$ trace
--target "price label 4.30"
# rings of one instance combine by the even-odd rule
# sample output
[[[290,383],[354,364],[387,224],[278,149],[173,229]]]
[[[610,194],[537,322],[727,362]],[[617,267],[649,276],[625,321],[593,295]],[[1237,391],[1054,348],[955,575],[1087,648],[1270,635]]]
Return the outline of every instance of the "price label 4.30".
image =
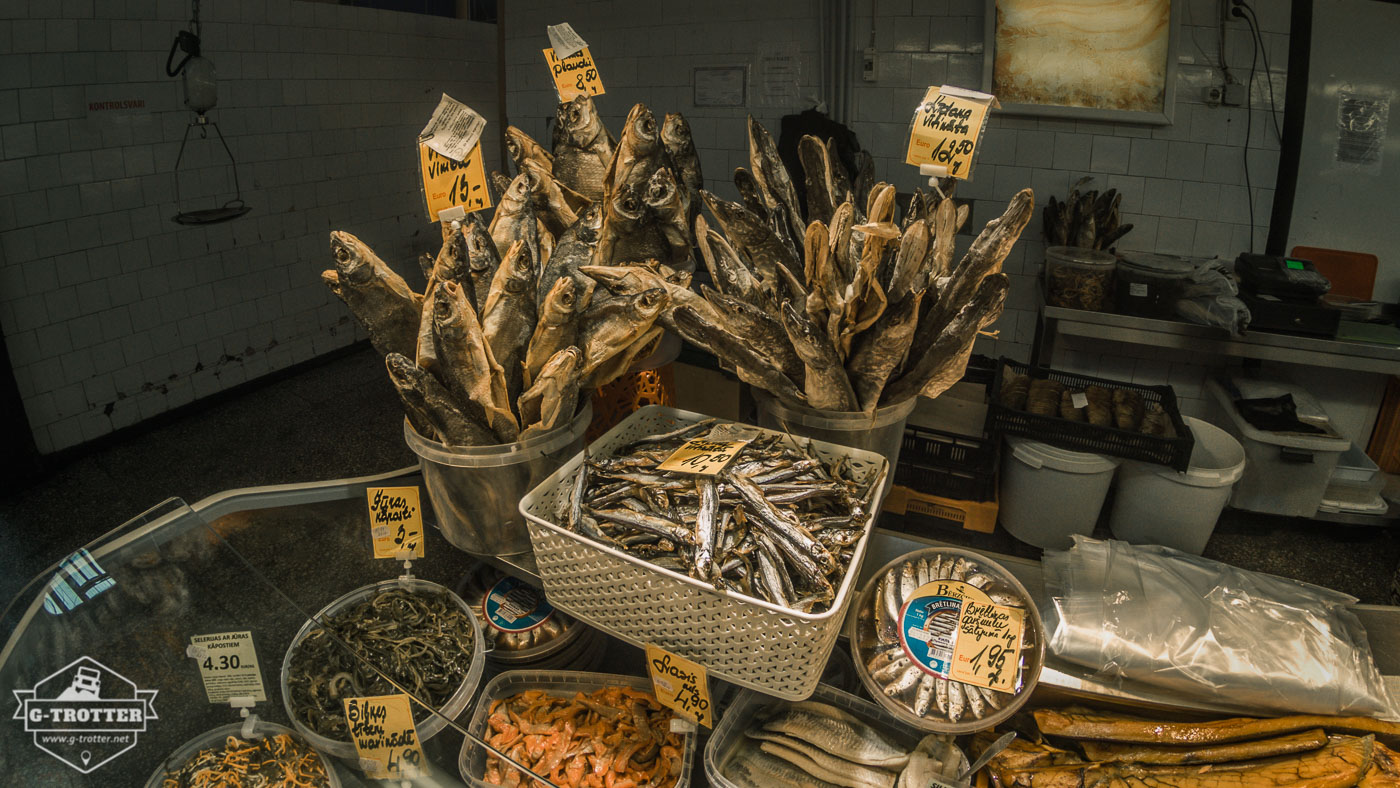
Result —
[[[251,632],[244,631],[192,636],[186,653],[197,661],[209,703],[224,704],[232,697],[251,696],[256,702],[266,702],[266,695]]]

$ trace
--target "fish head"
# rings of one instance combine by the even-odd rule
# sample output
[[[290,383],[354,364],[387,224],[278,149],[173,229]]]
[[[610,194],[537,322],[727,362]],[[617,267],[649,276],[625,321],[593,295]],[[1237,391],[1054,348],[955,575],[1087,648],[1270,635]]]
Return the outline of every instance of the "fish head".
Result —
[[[622,296],[636,296],[650,290],[659,288],[664,290],[664,282],[654,273],[639,266],[583,266],[579,270],[601,283],[613,293]]]
[[[454,328],[460,326],[464,316],[464,309],[470,306],[466,299],[465,292],[457,282],[451,281],[444,281],[437,284],[434,291],[432,320],[439,328]]]
[[[688,288],[692,278],[691,274],[683,270],[674,268],[663,263],[656,262],[656,272],[666,283],[683,288]]]
[[[505,132],[507,153],[518,168],[523,170],[525,161],[537,158],[544,158],[543,148],[529,135],[515,126],[509,126]]]
[[[647,206],[645,199],[645,183],[621,188],[614,193],[608,207],[610,217],[619,222],[625,227],[630,227],[643,221]]]
[[[680,193],[677,186],[674,174],[669,167],[663,166],[657,169],[648,180],[644,199],[647,205],[657,209],[664,209],[670,207],[678,201]]]
[[[597,244],[603,223],[604,212],[602,206],[596,202],[588,206],[579,216],[574,226],[576,239],[591,246]]]
[[[443,269],[437,272],[441,278],[457,279],[468,271],[470,257],[466,237],[460,228],[447,236],[444,240],[443,246],[435,267]]]
[[[633,308],[638,317],[645,319],[654,319],[664,307],[669,299],[665,288],[652,288],[643,291],[635,296],[633,302]]]
[[[516,241],[512,243],[501,266],[506,269],[508,277],[504,284],[506,289],[510,292],[522,292],[533,283],[535,276],[535,266],[532,253],[524,241]]]
[[[386,369],[393,383],[400,389],[413,389],[413,382],[421,371],[413,360],[399,353],[391,352],[385,356]]]
[[[662,129],[662,138],[668,147],[684,148],[693,147],[691,130],[684,116],[679,113],[667,113],[664,118]]]
[[[363,285],[374,277],[374,253],[361,241],[352,234],[342,231],[331,231],[330,246],[336,269],[340,279],[353,285]]]
[[[645,104],[639,103],[633,107],[626,121],[619,147],[626,158],[641,158],[649,156],[656,151],[660,143],[660,133],[652,112]]]
[[[496,265],[499,258],[499,253],[489,232],[479,214],[469,214],[469,220],[462,233],[469,264],[472,271],[479,272],[493,269]]]
[[[816,325],[803,314],[799,312],[795,305],[790,300],[784,300],[782,306],[784,322],[804,341],[810,343],[821,341],[826,341],[824,337],[819,336]]]
[[[553,367],[556,374],[570,375],[581,366],[583,358],[582,351],[577,347],[571,345],[556,352],[546,364],[546,369]]]
[[[748,210],[739,204],[724,200],[705,190],[701,190],[701,196],[704,203],[715,216],[722,226],[728,226],[747,213],[753,215]]]
[[[554,324],[563,324],[572,319],[579,307],[580,298],[578,281],[573,276],[562,276],[556,281],[546,298],[546,307],[543,314]]]
[[[556,118],[559,126],[573,145],[577,147],[584,147],[593,142],[603,128],[591,96],[582,93],[569,101],[559,105],[556,112]]]

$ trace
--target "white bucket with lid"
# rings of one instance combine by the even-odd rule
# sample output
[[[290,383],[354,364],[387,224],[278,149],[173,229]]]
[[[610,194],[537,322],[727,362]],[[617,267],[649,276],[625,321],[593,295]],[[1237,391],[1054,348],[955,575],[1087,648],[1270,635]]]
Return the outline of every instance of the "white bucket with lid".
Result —
[[[1134,544],[1157,544],[1194,554],[1201,554],[1231,494],[1234,485],[1244,474],[1247,459],[1242,445],[1226,431],[1199,419],[1183,417],[1195,440],[1188,469],[1182,473],[1161,465],[1130,461],[1124,463],[1119,476],[1117,493],[1110,517],[1110,526],[1116,538]]]
[[[999,518],[1003,527],[1017,539],[1045,549],[1067,549],[1072,546],[1074,534],[1090,535],[1095,526],[1120,459],[1097,454],[1072,451],[1023,438],[1007,437],[1008,450],[1004,454],[1001,476]]]

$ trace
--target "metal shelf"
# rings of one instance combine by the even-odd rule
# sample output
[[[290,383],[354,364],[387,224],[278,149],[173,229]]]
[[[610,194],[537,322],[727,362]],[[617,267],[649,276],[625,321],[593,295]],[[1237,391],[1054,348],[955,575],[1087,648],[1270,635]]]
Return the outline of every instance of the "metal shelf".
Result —
[[[1235,338],[1222,329],[1171,320],[1163,320],[1050,306],[1042,306],[1041,321],[1033,361],[1038,364],[1048,363],[1053,355],[1054,343],[1058,337],[1079,337],[1113,341],[1192,352],[1388,374],[1400,374],[1400,347],[1257,331]]]

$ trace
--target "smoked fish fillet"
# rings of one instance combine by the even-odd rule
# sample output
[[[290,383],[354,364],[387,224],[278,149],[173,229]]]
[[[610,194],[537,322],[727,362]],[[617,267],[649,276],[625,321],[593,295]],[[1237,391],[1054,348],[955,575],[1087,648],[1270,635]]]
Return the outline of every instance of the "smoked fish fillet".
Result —
[[[1115,715],[1075,711],[1036,710],[1033,715],[1042,734],[1072,738],[1147,744],[1176,744],[1191,745],[1232,742],[1284,735],[1321,727],[1330,732],[1360,735],[1373,734],[1385,741],[1400,741],[1400,724],[1361,717],[1336,717],[1316,715],[1301,715],[1273,718],[1231,718],[1206,722],[1182,723],[1151,721]]]
[[[1173,764],[1177,765],[1223,763],[1256,759],[1310,751],[1322,748],[1329,741],[1326,734],[1321,728],[1276,738],[1201,746],[1162,746],[1084,741],[1081,746],[1090,761],[1150,764]]]

